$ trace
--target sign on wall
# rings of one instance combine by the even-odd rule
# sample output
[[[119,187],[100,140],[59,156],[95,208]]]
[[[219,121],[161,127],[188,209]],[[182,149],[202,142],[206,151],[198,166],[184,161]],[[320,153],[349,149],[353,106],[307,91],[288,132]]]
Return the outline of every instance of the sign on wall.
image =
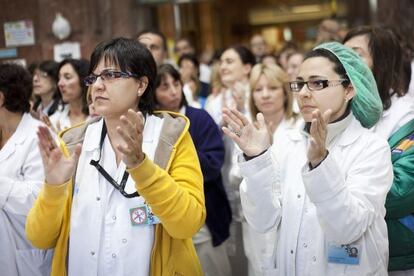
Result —
[[[33,22],[30,20],[21,20],[23,21],[8,22],[4,23],[5,43],[6,47],[19,46],[34,45],[35,42]]]
[[[63,42],[65,43],[55,44],[54,47],[54,59],[57,63],[58,62],[62,61],[63,59],[70,58],[79,59],[81,58],[80,43],[78,42]]]

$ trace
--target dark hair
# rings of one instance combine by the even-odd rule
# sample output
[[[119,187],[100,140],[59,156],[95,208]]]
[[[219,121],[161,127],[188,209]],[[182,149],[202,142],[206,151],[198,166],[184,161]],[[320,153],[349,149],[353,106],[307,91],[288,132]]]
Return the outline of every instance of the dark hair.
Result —
[[[184,60],[188,60],[193,63],[198,72],[197,77],[199,77],[199,67],[200,65],[198,60],[195,55],[191,54],[183,54],[178,60],[178,66],[181,67],[181,65]]]
[[[304,60],[306,60],[313,57],[322,57],[326,58],[334,64],[334,71],[339,75],[341,79],[343,79],[348,80],[341,83],[345,87],[346,87],[350,84],[350,80],[348,75],[347,74],[345,69],[340,61],[333,53],[328,50],[320,48],[321,49],[316,49],[309,52],[305,55]]]
[[[39,64],[32,64],[30,70],[31,73],[34,74],[35,70],[39,70],[43,72],[47,73],[48,76],[55,85],[55,90],[53,94],[52,104],[48,111],[47,115],[49,116],[53,114],[58,109],[59,105],[62,101],[60,91],[59,93],[58,85],[57,85],[59,80],[58,73],[59,64],[56,62],[51,60],[48,60],[44,61]],[[35,100],[33,106],[33,110],[37,110],[41,102],[41,97],[36,95],[35,96]]]
[[[170,75],[173,79],[175,81],[179,81],[182,87],[184,85],[183,84],[181,80],[181,76],[178,70],[177,70],[170,64],[163,64],[158,67],[156,81],[156,88],[158,88],[161,84],[162,80],[167,76],[165,75]],[[184,106],[188,106],[188,103],[186,99],[183,91],[181,91],[182,93],[182,98],[180,103],[180,107]],[[155,97],[155,101],[157,101],[156,99]]]
[[[77,74],[79,78],[79,84],[81,88],[82,100],[82,111],[85,115],[89,115],[89,111],[87,99],[87,86],[83,83],[84,78],[88,76],[89,63],[87,60],[83,59],[75,59],[69,58],[62,61],[61,61],[58,68],[58,73],[64,65],[69,64],[73,67],[74,70]]]
[[[232,49],[237,52],[241,60],[244,65],[249,64],[253,67],[256,63],[256,60],[254,55],[249,49],[244,46],[240,45],[234,45],[229,47],[224,51],[226,51],[230,49]]]
[[[398,96],[402,96],[407,93],[406,86],[407,88],[410,80],[406,75],[404,71],[404,62],[403,54],[404,52],[398,38],[390,28],[375,26],[361,26],[355,28],[348,32],[344,39],[344,43],[354,37],[364,35],[369,39],[368,46],[373,62],[373,66],[372,71],[377,84],[380,97],[382,101],[384,110],[387,110],[391,105],[391,88]]]
[[[166,38],[164,34],[157,30],[151,29],[147,29],[140,31],[136,36],[137,41],[139,37],[145,34],[152,34],[160,37],[161,38],[164,51],[168,51]]]
[[[19,65],[6,63],[4,64],[0,64],[0,92],[2,92],[4,97],[4,103],[3,105],[8,111],[16,113],[24,113],[30,111],[30,99],[32,88],[32,79],[30,73],[26,69]]]
[[[91,56],[91,61],[89,73],[92,73],[96,68],[98,64],[102,59],[107,62],[119,67],[121,71],[127,71],[137,75],[138,79],[144,76],[148,78],[147,88],[141,97],[138,106],[139,110],[144,114],[152,114],[154,109],[155,97],[155,82],[157,71],[154,59],[150,51],[142,44],[133,39],[121,38],[116,38],[103,42],[97,45]]]

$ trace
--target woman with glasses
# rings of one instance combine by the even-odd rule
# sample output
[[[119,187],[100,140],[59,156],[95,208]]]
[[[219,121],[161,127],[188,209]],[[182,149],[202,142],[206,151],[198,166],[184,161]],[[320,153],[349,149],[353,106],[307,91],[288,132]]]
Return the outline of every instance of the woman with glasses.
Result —
[[[95,111],[100,117],[62,132],[57,144],[46,128],[39,128],[40,149],[45,167],[45,184],[40,196],[30,212],[26,229],[27,236],[35,246],[42,248],[55,248],[51,275],[203,275],[191,238],[204,223],[206,216],[201,172],[195,149],[188,131],[189,123],[186,117],[171,113],[153,113],[156,67],[153,57],[144,45],[130,39],[118,38],[98,44],[91,56],[90,74],[84,81],[90,88]]]
[[[275,140],[272,146],[262,113],[257,115],[258,124],[254,125],[236,110],[226,110],[224,119],[230,126],[223,131],[236,142],[243,151],[239,165],[244,180],[240,190],[244,215],[252,228],[259,232],[272,234],[273,238],[262,249],[262,263],[263,275],[387,275],[388,245],[384,206],[386,195],[392,183],[392,169],[389,149],[386,142],[367,130],[379,120],[383,108],[372,73],[364,63],[353,51],[338,43],[334,42],[320,45],[307,54],[300,68],[297,80],[290,83],[291,92],[298,93],[298,102],[305,124],[302,131],[294,130],[286,133],[285,139]]]
[[[87,88],[83,81],[83,79],[88,75],[89,62],[85,60],[71,59],[65,59],[59,64],[58,73],[59,80],[58,82],[58,86],[62,99],[65,104],[63,111],[60,113],[55,114],[50,117],[50,123],[46,118],[45,123],[54,128],[56,132],[57,132],[78,124],[88,119],[89,111],[87,101]]]

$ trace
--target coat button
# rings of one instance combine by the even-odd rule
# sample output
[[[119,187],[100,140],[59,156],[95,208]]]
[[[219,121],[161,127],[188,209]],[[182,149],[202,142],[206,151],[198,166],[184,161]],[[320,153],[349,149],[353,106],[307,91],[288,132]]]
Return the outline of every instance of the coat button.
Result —
[[[93,256],[96,254],[94,253],[96,252],[92,251],[89,253]]]
[[[127,239],[122,239],[122,243],[127,243]]]
[[[292,254],[295,252],[292,250],[289,252]]]
[[[112,255],[112,258],[116,258],[116,254],[114,252]]]
[[[115,220],[118,218],[115,216],[113,216],[112,219]]]
[[[303,245],[304,248],[307,248],[308,245],[305,243]]]
[[[100,197],[99,196],[95,198],[97,199],[95,200],[100,201]]]
[[[301,197],[300,193],[299,195],[298,193],[297,198],[300,199]]]
[[[312,258],[313,262],[316,262],[316,257],[314,255]]]

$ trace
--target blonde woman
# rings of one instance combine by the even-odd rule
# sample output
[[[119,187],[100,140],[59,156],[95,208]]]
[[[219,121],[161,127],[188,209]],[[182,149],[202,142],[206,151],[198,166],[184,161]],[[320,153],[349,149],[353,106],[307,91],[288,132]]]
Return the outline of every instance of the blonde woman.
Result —
[[[249,107],[252,118],[256,118],[258,112],[262,113],[270,133],[273,134],[272,140],[279,140],[284,138],[286,131],[299,126],[302,121],[297,114],[292,111],[292,104],[293,100],[292,93],[288,92],[286,85],[288,81],[288,76],[279,66],[271,64],[270,65],[258,64],[251,69],[250,80],[251,93],[249,99]],[[244,219],[242,223],[244,249],[248,260],[248,276],[258,275],[262,275],[260,271],[260,248],[269,240],[266,235],[255,232],[248,224]],[[233,171],[241,179],[240,172],[237,165]]]

